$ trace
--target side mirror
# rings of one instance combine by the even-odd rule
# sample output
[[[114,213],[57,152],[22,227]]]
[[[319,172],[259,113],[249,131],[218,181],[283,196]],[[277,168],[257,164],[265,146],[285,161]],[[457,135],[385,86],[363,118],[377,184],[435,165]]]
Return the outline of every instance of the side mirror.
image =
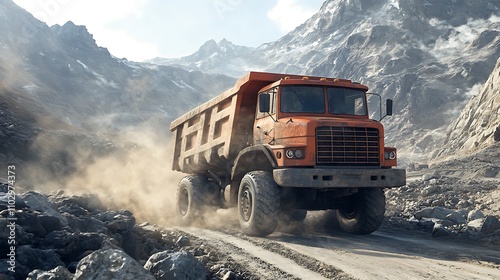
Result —
[[[270,111],[270,94],[264,93],[263,93],[259,95],[259,110],[261,113],[265,113],[265,112],[269,113]]]
[[[393,114],[393,100],[391,99],[387,99],[386,102],[386,115],[388,116],[392,116]]]

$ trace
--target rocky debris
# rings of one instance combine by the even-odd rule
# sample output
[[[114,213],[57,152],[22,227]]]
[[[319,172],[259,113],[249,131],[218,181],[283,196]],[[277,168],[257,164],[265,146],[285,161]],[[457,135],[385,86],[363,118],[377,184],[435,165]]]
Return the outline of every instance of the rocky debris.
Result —
[[[121,250],[113,249],[104,249],[95,251],[81,260],[78,264],[74,277],[74,279],[98,279],[121,280],[136,280],[138,279],[151,280],[155,279],[150,272],[143,267],[135,260]]]
[[[48,195],[33,191],[16,195],[15,209],[9,208],[8,186],[0,183],[0,227],[10,229],[0,231],[0,240],[8,240],[10,233],[15,234],[15,273],[9,270],[8,255],[11,246],[5,242],[0,242],[0,279],[35,279],[39,280],[94,279],[221,279],[252,279],[251,273],[228,260],[221,257],[217,249],[183,232],[163,230],[152,224],[146,223],[138,224],[133,214],[127,210],[115,210],[107,209],[96,195],[82,195],[68,196],[62,190]],[[15,225],[10,224],[10,210],[16,217]]]
[[[185,236],[181,236],[181,238],[180,236],[176,242],[176,245],[180,247],[184,247],[190,245],[190,240]]]
[[[38,270],[34,270],[27,275],[29,276],[25,279],[27,280],[69,280],[73,279],[73,275],[63,266],[59,266],[49,271]]]
[[[158,279],[163,280],[175,279],[184,280],[202,280],[206,278],[206,273],[204,265],[200,262],[189,252],[174,252],[164,251],[152,255],[144,266],[148,270]]]
[[[416,230],[428,231],[433,237],[442,237],[449,236],[455,238],[464,238],[496,245],[500,245],[500,223],[498,219],[500,215],[500,181],[497,173],[489,172],[500,165],[498,144],[471,156],[436,164],[417,180],[409,181],[407,185],[403,187],[386,190],[387,204],[386,214],[390,225]],[[409,178],[419,178],[409,173]]]

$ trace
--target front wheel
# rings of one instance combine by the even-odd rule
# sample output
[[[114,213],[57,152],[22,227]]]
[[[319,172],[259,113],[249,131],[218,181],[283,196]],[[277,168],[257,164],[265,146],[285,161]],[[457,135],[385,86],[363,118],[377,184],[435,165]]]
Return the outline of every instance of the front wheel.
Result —
[[[280,193],[279,188],[275,182],[270,172],[262,171],[254,171],[246,174],[241,181],[238,196],[238,213],[240,225],[244,233],[251,236],[265,236],[273,233],[277,226],[278,220],[278,215],[280,207]]]
[[[383,190],[380,188],[360,188],[358,192],[354,195],[353,195],[351,203],[347,206],[336,210],[337,221],[342,230],[349,233],[358,234],[369,234],[377,230],[383,222],[385,210],[385,196]]]

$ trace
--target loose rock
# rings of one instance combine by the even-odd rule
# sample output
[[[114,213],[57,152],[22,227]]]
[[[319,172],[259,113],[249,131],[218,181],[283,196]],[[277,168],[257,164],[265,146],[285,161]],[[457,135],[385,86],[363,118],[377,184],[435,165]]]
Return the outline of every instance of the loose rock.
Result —
[[[75,280],[80,279],[96,279],[119,280],[139,280],[137,279],[152,280],[156,279],[145,269],[137,262],[121,250],[111,249],[99,250],[82,259],[78,264],[74,278]]]
[[[175,279],[182,280],[202,280],[206,278],[206,270],[203,264],[196,259],[193,255],[187,252],[180,252],[172,253],[168,251],[164,251],[152,255],[144,266],[145,269],[150,270],[153,275],[159,280]]]

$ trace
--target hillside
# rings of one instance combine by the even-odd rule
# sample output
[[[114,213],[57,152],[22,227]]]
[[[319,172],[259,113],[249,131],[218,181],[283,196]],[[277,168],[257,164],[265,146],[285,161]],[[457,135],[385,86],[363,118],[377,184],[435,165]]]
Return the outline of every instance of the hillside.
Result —
[[[74,164],[71,154],[83,141],[96,150],[105,150],[126,127],[153,127],[167,144],[168,128],[170,121],[195,105],[205,101],[233,84],[234,79],[223,75],[202,73],[198,71],[189,71],[175,67],[132,62],[112,56],[107,49],[99,46],[84,26],[78,26],[71,22],[49,27],[9,0],[0,0],[0,25],[4,27],[0,31],[0,160],[0,167],[8,163],[24,164],[28,161],[44,159],[43,165],[52,173],[57,173],[55,166],[65,166],[72,171]]]
[[[500,141],[500,59],[499,59],[494,70],[487,81],[481,89],[478,95],[473,96],[458,118],[449,126],[446,139],[443,146],[446,147],[434,155],[434,159],[439,161],[445,159],[450,155],[459,155],[461,156],[474,153],[492,145]]]
[[[226,42],[208,42],[195,54],[176,60],[174,64],[191,69],[195,67],[216,73],[238,74],[252,68],[270,71],[347,78],[367,84],[372,91],[395,100],[395,116],[385,121],[389,143],[398,147],[405,161],[426,161],[435,148],[446,138],[445,130],[457,117],[471,97],[478,94],[479,90],[491,73],[500,54],[500,5],[494,1],[452,0],[436,1],[358,0],[327,0],[315,15],[291,32],[273,42],[267,43],[254,50],[248,49],[241,52],[223,52]],[[246,61],[239,72],[234,69],[239,66],[233,61]],[[256,57],[260,59],[247,59]]]

